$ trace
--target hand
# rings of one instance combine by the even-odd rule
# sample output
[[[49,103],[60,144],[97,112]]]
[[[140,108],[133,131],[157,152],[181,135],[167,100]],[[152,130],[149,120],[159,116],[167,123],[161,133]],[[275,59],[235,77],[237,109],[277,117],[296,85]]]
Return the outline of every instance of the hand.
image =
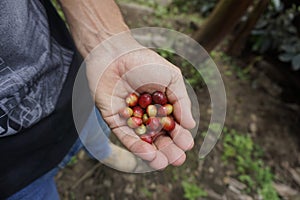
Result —
[[[93,73],[93,68],[87,69],[88,78],[90,83],[98,83],[94,91],[96,105],[100,111],[104,119],[121,142],[132,152],[148,162],[151,167],[155,169],[163,169],[169,164],[176,166],[183,164],[186,158],[185,151],[190,150],[194,144],[193,138],[189,130],[196,125],[191,113],[191,103],[186,90],[180,70],[175,66],[151,50],[143,48],[124,55],[116,60],[108,66],[101,76],[99,80],[95,77],[97,73]],[[165,92],[170,102],[174,107],[174,116],[177,122],[175,128],[170,134],[170,136],[161,136],[155,140],[154,144],[151,145],[143,141],[136,135],[132,129],[127,126],[126,121],[119,116],[118,111],[126,106],[125,101],[126,96],[133,91],[137,91],[138,93],[160,91]],[[101,64],[96,62],[88,62],[94,65]]]
[[[139,156],[143,159],[149,161],[150,166],[156,169],[160,169],[165,168],[168,164],[181,165],[184,161],[186,157],[184,151],[191,149],[193,145],[193,139],[188,130],[194,127],[195,123],[192,117],[190,109],[190,103],[181,74],[179,69],[150,50],[143,48],[124,55],[111,63],[115,56],[133,49],[140,46],[130,35],[129,30],[122,17],[119,9],[113,0],[100,1],[94,0],[85,1],[83,0],[60,0],[64,13],[66,16],[73,38],[76,44],[77,48],[84,57],[88,57],[86,61],[88,81],[97,106],[101,112],[104,119],[123,144],[132,152]],[[124,98],[130,93],[135,90],[140,93],[145,91],[152,92],[156,90],[166,92],[169,100],[174,106],[174,114],[178,123],[170,135],[172,137],[162,136],[156,140],[154,146],[140,140],[131,129],[127,127],[124,119],[120,119],[118,113],[119,109],[125,106]],[[100,43],[103,47],[95,50],[95,46]],[[125,31],[129,34],[119,34]],[[92,50],[94,56],[89,56]]]

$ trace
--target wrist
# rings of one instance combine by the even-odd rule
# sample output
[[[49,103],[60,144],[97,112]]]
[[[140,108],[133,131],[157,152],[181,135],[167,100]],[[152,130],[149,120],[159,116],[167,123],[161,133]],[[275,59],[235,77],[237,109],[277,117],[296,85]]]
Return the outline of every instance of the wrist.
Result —
[[[97,46],[101,43],[114,36],[124,32],[128,33],[128,36],[124,37],[125,42],[131,40],[131,42],[136,42],[130,34],[129,28],[124,21],[120,11],[118,7],[113,0],[105,0],[99,2],[98,0],[60,0],[65,15],[70,28],[70,30],[76,45],[80,53],[85,57]],[[114,46],[120,47],[122,45],[115,44],[111,45],[111,49]],[[122,36],[126,34],[122,34]]]

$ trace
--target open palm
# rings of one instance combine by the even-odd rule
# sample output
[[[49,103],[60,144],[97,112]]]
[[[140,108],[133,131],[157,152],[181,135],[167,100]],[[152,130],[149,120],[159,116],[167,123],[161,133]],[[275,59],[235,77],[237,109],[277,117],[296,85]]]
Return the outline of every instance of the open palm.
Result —
[[[88,70],[88,77],[90,82],[98,83],[94,90],[94,94],[96,105],[100,111],[104,119],[121,142],[133,153],[150,163],[148,164],[155,169],[163,169],[169,164],[177,166],[182,164],[186,158],[185,152],[193,147],[194,144],[192,136],[189,130],[196,125],[192,117],[191,110],[191,104],[183,80],[180,69],[170,63],[151,50],[145,48],[137,50],[122,56],[109,65],[98,79],[96,80],[93,70]],[[125,107],[125,99],[128,94],[134,91],[138,93],[160,91],[165,92],[170,102],[174,107],[174,116],[177,122],[174,130],[167,136],[161,136],[155,140],[153,145],[147,143],[143,141],[135,134],[133,130],[126,125],[126,120],[122,119],[118,113],[120,109]],[[89,62],[94,64],[96,62]]]

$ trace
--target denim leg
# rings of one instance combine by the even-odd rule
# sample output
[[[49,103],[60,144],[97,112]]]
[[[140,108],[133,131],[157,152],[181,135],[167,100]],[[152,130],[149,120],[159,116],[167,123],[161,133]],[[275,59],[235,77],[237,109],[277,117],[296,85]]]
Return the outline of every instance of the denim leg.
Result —
[[[69,162],[72,157],[78,153],[78,152],[82,147],[83,146],[79,138],[73,145],[68,153],[57,167],[53,169],[27,186],[10,197],[6,200],[60,200],[59,196],[54,179],[54,178],[58,171],[64,167]]]
[[[99,160],[102,160],[106,158],[110,155],[111,151],[109,144],[109,140],[108,138],[110,134],[110,129],[107,125],[96,107],[94,107],[93,111],[90,115],[80,135],[80,138],[90,156],[91,156]]]
[[[59,164],[58,166],[47,173],[24,188],[19,191],[6,200],[60,200],[55,183],[54,178],[58,171],[66,166],[73,156],[75,156],[78,152],[83,146],[81,139],[77,139],[77,141],[73,145],[66,156],[64,158]],[[88,149],[94,157],[100,160],[104,159],[110,155],[110,150],[108,137],[111,131],[102,118],[98,110],[95,108],[91,114],[82,131],[80,135],[83,140],[84,138],[85,145],[87,145]],[[101,130],[99,130],[99,125],[101,126]]]
[[[54,177],[57,171],[53,169],[49,172],[43,176],[36,180],[26,187],[16,193],[7,199],[8,200],[60,200],[59,195],[55,184]]]

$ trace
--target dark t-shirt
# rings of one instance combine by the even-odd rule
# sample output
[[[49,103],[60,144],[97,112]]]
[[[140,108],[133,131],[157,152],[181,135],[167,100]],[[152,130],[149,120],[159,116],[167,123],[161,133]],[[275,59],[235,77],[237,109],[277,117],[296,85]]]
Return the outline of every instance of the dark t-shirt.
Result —
[[[77,135],[72,116],[72,86],[82,58],[75,52],[75,48],[63,21],[59,17],[48,0],[0,0],[0,7],[0,199],[6,198],[27,185],[57,165],[66,154],[76,139]]]

